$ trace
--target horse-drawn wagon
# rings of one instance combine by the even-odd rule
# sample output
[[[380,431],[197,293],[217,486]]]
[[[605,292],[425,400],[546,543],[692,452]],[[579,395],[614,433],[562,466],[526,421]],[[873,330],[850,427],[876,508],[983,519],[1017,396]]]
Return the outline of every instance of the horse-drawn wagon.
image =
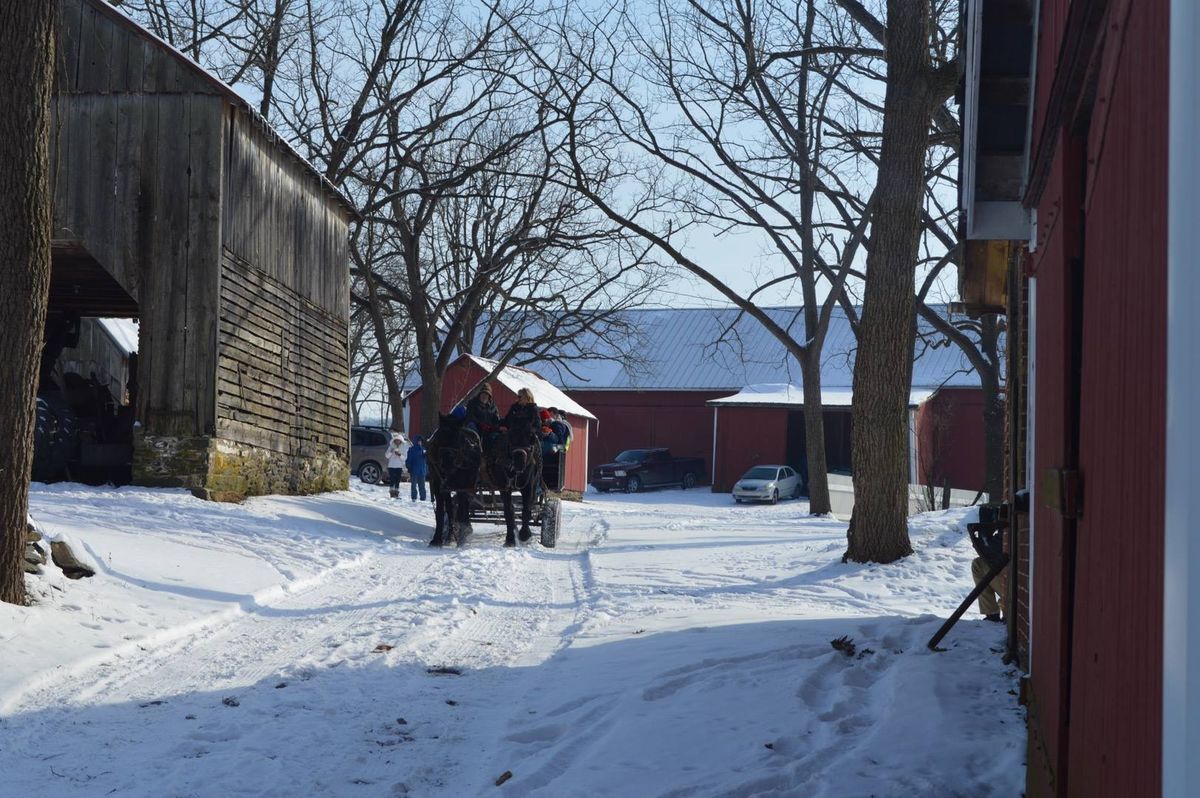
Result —
[[[562,451],[542,456],[541,483],[533,494],[529,517],[529,524],[540,528],[540,543],[549,549],[555,547],[561,524],[562,505],[560,497],[549,495],[559,493],[563,489],[565,474],[565,455]],[[503,504],[503,493],[493,488],[480,486],[472,496],[468,509],[468,518],[472,523],[479,522],[503,525],[507,524]],[[523,519],[523,493],[514,493],[513,497],[514,513],[519,513]]]

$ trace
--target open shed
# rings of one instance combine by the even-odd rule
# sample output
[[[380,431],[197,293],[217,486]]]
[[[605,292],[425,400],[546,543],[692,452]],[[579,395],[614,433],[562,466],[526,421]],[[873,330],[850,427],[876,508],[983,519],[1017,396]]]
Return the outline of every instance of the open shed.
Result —
[[[586,490],[588,471],[589,433],[596,419],[589,411],[541,376],[527,369],[507,365],[493,378],[497,385],[493,398],[502,417],[515,400],[517,392],[522,388],[530,388],[538,406],[542,408],[556,407],[564,412],[572,430],[572,442],[567,454],[564,491],[581,494]],[[440,411],[446,414],[456,405],[472,396],[479,385],[496,367],[496,361],[464,353],[448,367],[443,378]],[[410,435],[436,428],[436,420],[426,425],[422,424],[420,395],[424,388],[417,388],[408,398]]]
[[[806,442],[803,412],[803,389],[792,384],[763,384],[748,386],[735,395],[708,401],[713,413],[713,491],[727,492],[751,466],[766,463],[787,464],[807,476],[805,459]],[[936,486],[976,490],[982,486],[983,472],[975,451],[963,446],[962,442],[982,439],[982,415],[974,403],[978,390],[916,387],[910,393],[910,484],[924,484],[931,479]],[[821,392],[825,423],[827,466],[831,474],[851,474],[851,413],[852,391],[849,387],[827,387]]]
[[[140,320],[136,384],[130,386],[134,483],[183,487],[210,498],[231,499],[268,492],[308,492],[346,487],[348,476],[348,226],[355,212],[346,199],[268,126],[237,93],[103,0],[59,0],[61,14],[51,150],[54,204],[53,260],[44,363],[53,363],[84,317],[126,317]],[[55,389],[44,376],[53,369],[43,368],[42,392]]]

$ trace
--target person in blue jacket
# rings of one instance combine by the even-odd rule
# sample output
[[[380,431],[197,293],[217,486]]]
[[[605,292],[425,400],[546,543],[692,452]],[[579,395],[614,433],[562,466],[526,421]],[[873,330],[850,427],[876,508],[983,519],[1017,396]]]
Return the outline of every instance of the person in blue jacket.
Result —
[[[411,491],[411,501],[417,501],[419,491],[420,501],[425,501],[427,497],[426,492],[427,463],[426,452],[422,436],[415,436],[407,454],[405,465],[410,475]]]

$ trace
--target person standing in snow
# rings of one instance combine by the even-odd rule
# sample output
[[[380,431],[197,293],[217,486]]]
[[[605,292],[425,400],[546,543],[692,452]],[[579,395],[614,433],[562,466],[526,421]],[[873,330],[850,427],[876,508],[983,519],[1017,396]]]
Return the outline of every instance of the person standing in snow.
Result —
[[[415,436],[406,458],[405,464],[410,476],[411,490],[411,501],[417,501],[419,491],[421,502],[427,499],[425,482],[427,474],[427,459],[422,436]]]
[[[404,441],[401,431],[393,431],[386,453],[389,476],[391,498],[398,498],[400,484],[402,480],[404,462],[405,464]]]

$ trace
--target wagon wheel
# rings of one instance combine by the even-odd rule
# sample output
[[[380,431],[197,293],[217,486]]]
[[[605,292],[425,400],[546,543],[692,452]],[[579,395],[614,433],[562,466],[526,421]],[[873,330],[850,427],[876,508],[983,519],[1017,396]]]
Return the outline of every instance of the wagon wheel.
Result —
[[[541,544],[547,548],[555,548],[561,520],[561,499],[553,498],[547,500],[543,508],[541,522]]]

